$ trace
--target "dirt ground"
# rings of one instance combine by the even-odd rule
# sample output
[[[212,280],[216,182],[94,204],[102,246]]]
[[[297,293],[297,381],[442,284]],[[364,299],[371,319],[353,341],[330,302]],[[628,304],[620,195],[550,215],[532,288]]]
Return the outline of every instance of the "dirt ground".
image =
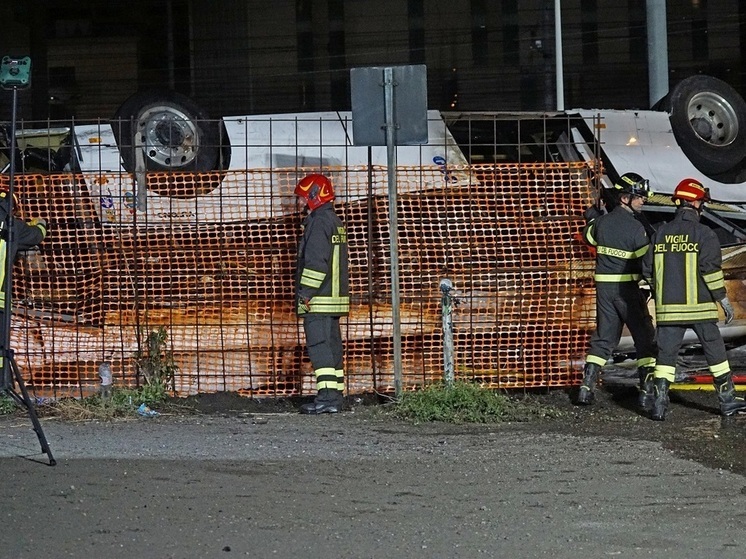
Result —
[[[567,390],[555,390],[529,396],[562,411],[559,417],[496,425],[413,424],[395,420],[367,399],[350,399],[348,410],[341,414],[312,417],[296,414],[297,401],[254,401],[224,394],[187,399],[193,411],[112,422],[66,422],[43,418],[42,426],[58,465],[49,467],[26,415],[0,418],[0,503],[0,558],[79,557],[132,558],[293,557],[394,558],[551,557],[555,559],[615,557],[698,558],[746,558],[746,418],[720,419],[714,392],[675,392],[668,421],[652,422],[635,411],[636,392],[628,381],[608,381],[590,409],[573,407]]]

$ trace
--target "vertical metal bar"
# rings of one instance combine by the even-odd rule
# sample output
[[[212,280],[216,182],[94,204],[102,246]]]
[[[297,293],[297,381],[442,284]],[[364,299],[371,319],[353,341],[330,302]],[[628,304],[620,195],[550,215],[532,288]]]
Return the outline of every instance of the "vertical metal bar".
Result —
[[[142,143],[142,135],[138,132],[134,132],[135,178],[135,189],[136,209],[143,212],[147,211],[147,171],[144,156],[144,150],[148,147]],[[138,124],[133,116],[131,119],[131,130],[136,131]]]
[[[668,72],[668,62],[666,4],[665,0],[647,0],[646,4],[647,12],[647,44],[648,50],[649,102],[651,107],[667,94],[669,89]]]
[[[371,242],[367,242],[367,257],[368,261],[367,272],[367,291],[368,313],[370,336],[370,353],[373,387],[378,389],[378,382],[376,352],[376,343],[374,317],[374,304],[373,289],[374,281],[373,272],[374,248]],[[368,165],[367,176],[367,220],[366,224],[367,238],[372,240],[373,236],[373,213],[374,209],[373,202],[373,171],[372,146],[367,146]]]
[[[393,68],[384,68],[384,84],[385,118],[387,153],[388,186],[389,204],[389,232],[390,236],[392,311],[394,353],[393,358],[395,391],[396,397],[400,397],[402,390],[402,359],[400,309],[398,246],[397,171],[396,134],[394,119],[394,89]]]
[[[453,284],[451,280],[447,278],[443,278],[440,282],[442,317],[443,345],[444,369],[444,382],[449,389],[454,385],[454,350],[453,327],[453,320],[452,313],[454,300],[452,295],[453,289]]]
[[[14,241],[14,232],[13,223],[15,175],[16,145],[17,95],[17,87],[13,87],[12,94],[12,105],[10,134],[11,138],[10,147],[10,157],[9,180],[7,198],[7,204],[8,212],[5,223],[6,247],[5,269],[4,286],[4,306],[3,321],[4,327],[2,343],[2,365],[0,379],[0,388],[5,389],[11,388],[13,384],[12,373],[9,363],[10,353],[10,336],[12,303],[11,298],[13,261],[10,257]]]
[[[561,15],[561,0],[555,0],[554,10],[555,12],[555,56],[556,78],[556,107],[557,111],[564,111],[564,87],[563,64],[562,32]]]

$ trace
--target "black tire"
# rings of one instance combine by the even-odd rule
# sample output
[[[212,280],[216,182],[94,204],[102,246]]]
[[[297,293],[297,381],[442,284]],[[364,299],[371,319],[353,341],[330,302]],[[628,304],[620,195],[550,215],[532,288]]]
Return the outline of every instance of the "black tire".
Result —
[[[112,126],[125,170],[130,173],[136,173],[136,137],[143,148],[145,170],[150,172],[159,171],[194,173],[206,173],[219,172],[228,168],[231,152],[229,140],[222,120],[213,120],[190,98],[172,91],[148,91],[134,94],[121,105],[112,119]],[[191,197],[206,193],[214,189],[222,179],[222,172],[217,180],[213,179],[201,180],[192,188],[182,189],[178,192],[153,184],[151,189],[162,195],[185,197]]]
[[[743,160],[746,153],[746,103],[739,93],[728,84],[714,77],[697,75],[687,78],[678,83],[667,95],[656,104],[656,108],[670,113],[670,120],[673,133],[679,145],[695,167],[703,173],[709,175],[727,172],[735,167]]]

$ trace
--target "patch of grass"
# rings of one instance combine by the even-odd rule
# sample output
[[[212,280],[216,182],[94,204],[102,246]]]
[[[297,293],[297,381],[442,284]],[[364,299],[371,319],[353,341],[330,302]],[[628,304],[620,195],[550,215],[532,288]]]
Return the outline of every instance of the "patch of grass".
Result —
[[[559,410],[533,401],[529,398],[515,399],[493,390],[486,389],[470,382],[456,381],[451,388],[442,383],[435,383],[415,392],[404,393],[393,409],[394,416],[419,423],[437,421],[452,423],[491,423],[524,421],[562,415]]]
[[[0,392],[0,415],[8,415],[14,413],[18,408],[17,403],[9,396],[4,392]]]
[[[141,402],[139,398],[139,391],[125,388],[120,389],[114,388],[109,398],[103,398],[98,394],[83,398],[62,398],[37,405],[37,412],[40,416],[49,417],[55,417],[65,420],[73,421],[94,420],[109,420],[136,415],[136,411]]]

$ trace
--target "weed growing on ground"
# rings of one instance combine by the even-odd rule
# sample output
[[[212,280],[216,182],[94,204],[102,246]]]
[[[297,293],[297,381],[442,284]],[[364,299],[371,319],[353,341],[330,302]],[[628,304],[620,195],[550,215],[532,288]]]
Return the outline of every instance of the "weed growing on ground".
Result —
[[[84,398],[62,398],[35,405],[40,416],[52,416],[70,420],[107,420],[135,415],[139,406],[143,404],[149,408],[163,404],[173,392],[174,376],[178,369],[171,351],[166,350],[167,332],[163,326],[148,335],[147,350],[134,353],[134,360],[138,375],[142,380],[142,385],[137,388],[113,388],[106,397],[97,394]],[[10,414],[21,409],[13,400],[2,394],[0,398],[0,414]]]
[[[443,383],[435,383],[415,392],[404,393],[395,406],[393,412],[397,417],[419,423],[424,422],[439,421],[451,423],[488,423],[524,421],[546,417],[556,417],[560,415],[559,410],[532,401],[528,398],[516,399],[469,382],[457,381],[450,387]]]
[[[0,415],[5,415],[14,412],[17,407],[16,402],[9,396],[4,392],[0,394]]]
[[[98,394],[83,398],[68,397],[50,400],[42,400],[35,403],[35,409],[38,415],[44,417],[56,417],[69,420],[106,420],[134,415],[138,407],[142,401],[140,389],[113,389],[110,398],[103,398]],[[26,413],[26,409],[5,395],[0,395],[0,415],[9,415],[15,413]]]
[[[134,358],[138,373],[144,380],[140,395],[141,401],[148,405],[160,403],[173,393],[174,385],[174,376],[179,367],[175,364],[173,353],[166,349],[167,331],[164,326],[160,326],[157,330],[153,331],[148,335],[147,348],[145,352],[139,350],[135,353]]]

